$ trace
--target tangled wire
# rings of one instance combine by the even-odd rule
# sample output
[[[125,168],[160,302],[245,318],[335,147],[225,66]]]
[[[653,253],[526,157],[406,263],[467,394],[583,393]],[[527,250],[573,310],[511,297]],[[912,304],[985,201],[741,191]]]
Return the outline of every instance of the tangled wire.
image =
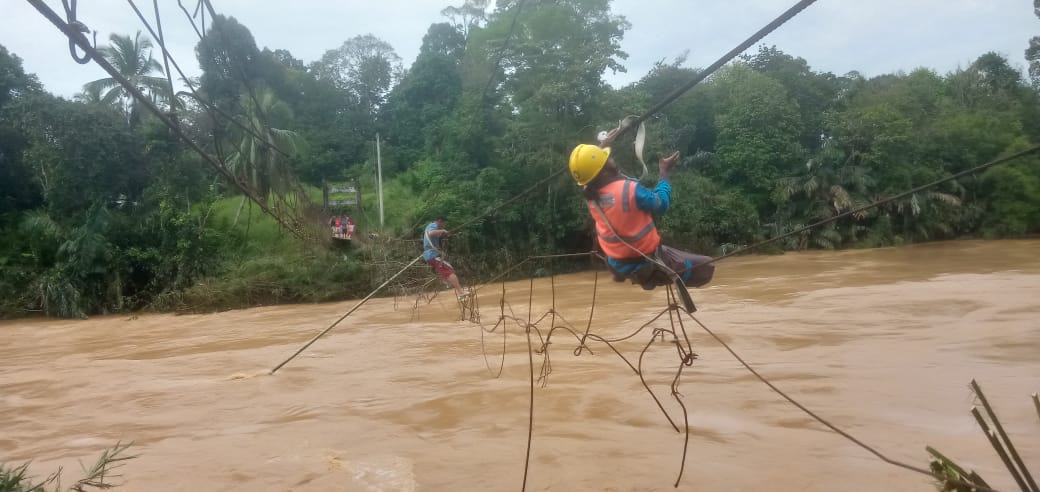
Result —
[[[550,260],[549,274],[551,306],[539,316],[534,316],[534,276],[528,276],[527,318],[517,314],[507,299],[506,282],[502,280],[496,323],[489,326],[481,322],[476,294],[459,303],[460,319],[480,326],[481,348],[486,367],[493,378],[499,378],[504,370],[507,338],[507,325],[515,324],[524,334],[528,348],[529,374],[529,408],[528,431],[522,490],[526,490],[534,425],[534,393],[536,384],[546,387],[552,371],[550,353],[553,337],[559,333],[576,341],[573,356],[581,356],[585,351],[594,354],[589,342],[603,343],[633,372],[673,429],[684,436],[681,461],[674,485],[677,488],[683,477],[690,441],[689,416],[680,388],[683,373],[698,357],[692,346],[684,317],[694,323],[724,348],[750,373],[773,391],[817,422],[870,453],[883,462],[902,469],[929,476],[945,483],[970,487],[964,490],[993,491],[988,487],[941,475],[934,471],[892,459],[814,412],[790,396],[757,371],[712,330],[693,315],[684,310],[672,285],[667,286],[666,306],[647,321],[628,334],[617,337],[607,337],[592,331],[598,292],[599,272],[595,272],[588,319],[583,330],[568,321],[557,308],[555,274],[552,270]],[[682,411],[682,428],[648,383],[644,369],[644,358],[659,337],[665,343],[669,334],[675,348],[674,371],[669,385],[670,395]],[[560,255],[532,256],[510,267],[484,285],[494,282],[528,262],[564,257],[599,256],[594,252]],[[634,360],[618,349],[618,343],[636,340],[649,329],[650,335]],[[498,333],[502,336],[501,357],[496,367],[488,356],[488,336]],[[542,356],[539,372],[535,377],[535,355]],[[419,293],[413,308],[417,311],[424,294]],[[668,324],[655,325],[667,315]]]
[[[516,325],[526,337],[530,367],[530,393],[529,424],[523,488],[526,488],[533,434],[533,417],[534,391],[536,384],[546,387],[552,373],[551,346],[559,335],[574,339],[576,345],[572,352],[575,357],[586,353],[593,354],[592,342],[604,344],[625,363],[639,379],[641,383],[676,433],[684,433],[683,454],[675,484],[680,482],[683,474],[689,442],[688,412],[679,389],[681,379],[684,369],[691,366],[697,358],[689,338],[677,297],[671,285],[667,287],[667,306],[632,332],[620,337],[606,337],[592,331],[597,299],[599,272],[595,272],[588,319],[583,329],[574,325],[557,308],[555,272],[548,272],[552,299],[549,307],[542,315],[534,316],[534,277],[529,278],[526,316],[517,313],[507,300],[506,281],[501,281],[501,294],[498,301],[498,315],[493,325],[481,323],[481,316],[476,294],[459,303],[460,319],[480,326],[482,353],[489,375],[499,378],[504,370],[507,338],[507,325]],[[676,350],[674,375],[671,379],[670,394],[682,410],[682,428],[664,406],[660,396],[654,392],[646,378],[643,364],[644,358],[658,337],[664,342],[669,334]],[[620,351],[617,344],[635,339],[667,315],[668,326],[656,326],[649,330],[650,335],[634,360]],[[411,305],[414,319],[420,306],[430,303],[437,293],[424,284],[413,293],[415,300]],[[488,338],[495,334],[502,334],[501,359],[495,365],[488,353]],[[542,358],[537,378],[535,374],[535,354]],[[398,283],[398,288],[417,284],[407,281]],[[500,278],[517,268],[518,263],[496,278]],[[543,259],[547,257],[531,257],[519,264],[526,263],[530,260]],[[596,253],[583,253],[568,256],[591,256]],[[395,309],[400,305],[395,298]]]

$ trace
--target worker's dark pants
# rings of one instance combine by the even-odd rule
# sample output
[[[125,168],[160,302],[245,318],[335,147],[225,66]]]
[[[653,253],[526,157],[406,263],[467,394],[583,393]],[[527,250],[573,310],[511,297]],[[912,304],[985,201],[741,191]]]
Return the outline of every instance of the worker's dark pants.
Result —
[[[687,287],[700,287],[710,282],[713,276],[715,267],[711,257],[693,254],[666,246],[661,245],[655,253],[656,258],[679,276]],[[614,276],[615,281],[622,282],[627,278],[631,280],[633,284],[638,284],[647,290],[651,290],[658,286],[671,284],[673,280],[670,272],[666,271],[659,266],[641,258],[631,260],[635,263],[647,263],[645,266],[628,275],[619,272],[608,266]]]

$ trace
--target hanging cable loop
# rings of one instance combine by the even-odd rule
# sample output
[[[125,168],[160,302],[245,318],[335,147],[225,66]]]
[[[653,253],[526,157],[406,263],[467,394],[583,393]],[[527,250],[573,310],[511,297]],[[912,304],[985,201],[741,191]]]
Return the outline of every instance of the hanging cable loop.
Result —
[[[85,34],[91,32],[85,24],[76,19],[77,5],[77,0],[61,0],[66,14],[67,23],[74,29]],[[79,55],[76,44],[73,39],[69,38],[69,49],[71,57],[79,64],[87,64],[92,60],[92,56],[85,51],[83,55]],[[97,31],[93,31],[93,46],[96,50],[97,42]]]

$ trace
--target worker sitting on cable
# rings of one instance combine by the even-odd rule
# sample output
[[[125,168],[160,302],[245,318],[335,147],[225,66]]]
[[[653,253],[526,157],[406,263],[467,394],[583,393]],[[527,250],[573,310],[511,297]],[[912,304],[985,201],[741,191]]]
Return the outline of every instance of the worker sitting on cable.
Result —
[[[652,191],[635,180],[622,175],[610,154],[610,148],[583,144],[577,146],[570,155],[569,168],[578,185],[584,187],[584,196],[595,223],[599,246],[607,257],[607,264],[618,283],[628,279],[648,290],[671,283],[676,275],[687,287],[699,287],[708,283],[714,275],[714,265],[710,257],[692,254],[662,245],[652,214],[666,212],[670,206],[671,194],[670,175],[679,162],[679,151],[659,160],[659,182]]]

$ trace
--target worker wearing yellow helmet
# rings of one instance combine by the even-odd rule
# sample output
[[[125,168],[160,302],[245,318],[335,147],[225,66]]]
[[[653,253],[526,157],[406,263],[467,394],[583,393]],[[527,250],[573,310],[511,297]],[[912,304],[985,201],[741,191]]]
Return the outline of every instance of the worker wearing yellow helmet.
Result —
[[[569,169],[577,184],[583,187],[583,194],[595,222],[598,244],[607,257],[607,263],[617,282],[628,279],[648,290],[670,283],[675,273],[687,287],[700,287],[709,282],[713,276],[714,266],[710,257],[692,254],[662,245],[652,214],[663,214],[669,209],[671,202],[670,175],[679,163],[679,151],[659,159],[659,181],[652,191],[636,181],[621,174],[610,153],[609,145],[617,134],[617,130],[600,138],[604,147],[586,144],[578,145],[570,154]]]

